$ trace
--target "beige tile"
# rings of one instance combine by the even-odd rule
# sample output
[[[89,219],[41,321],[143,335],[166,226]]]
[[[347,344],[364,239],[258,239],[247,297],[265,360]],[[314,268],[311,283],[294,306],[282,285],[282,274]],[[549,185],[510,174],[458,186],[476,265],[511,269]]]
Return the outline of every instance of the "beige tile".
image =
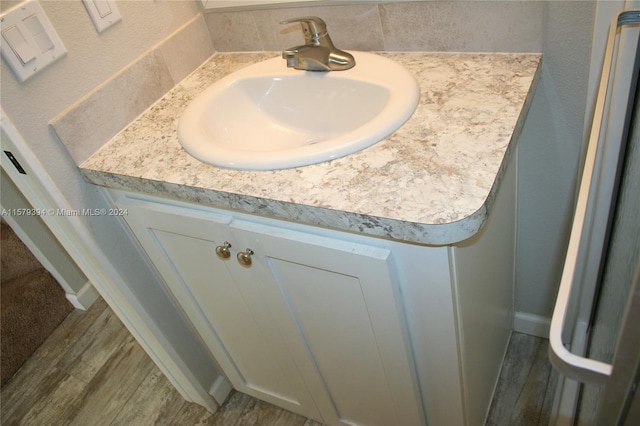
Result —
[[[263,46],[252,15],[249,11],[239,11],[237,12],[214,12],[204,14],[206,24],[211,34],[214,50],[222,52],[245,51],[260,51],[264,50]]]
[[[284,27],[279,23],[283,20],[308,15],[319,16],[327,22],[330,34],[335,44],[342,49],[373,51],[463,51],[492,52],[540,52],[542,48],[544,2],[534,1],[426,1],[374,4],[363,4],[320,6],[307,6],[208,13],[206,19],[217,51],[241,51],[280,50],[303,43],[301,32],[293,26]]]
[[[282,50],[286,48],[302,44],[304,40],[299,25],[281,25],[281,21],[302,16],[318,16],[326,22],[329,33],[334,43],[338,48],[356,50],[375,51],[384,49],[382,30],[377,4],[361,4],[356,5],[322,6],[256,10],[252,12],[265,50]]]
[[[155,101],[167,92],[174,84],[167,65],[159,52],[153,51],[119,73],[103,85],[93,91],[52,120],[50,125],[78,165],[85,160]]]
[[[333,42],[340,48],[345,49],[373,51],[385,49],[377,4],[360,4],[355,5],[319,6],[307,6],[234,11],[230,12],[215,12],[205,14],[205,19],[212,35],[214,46],[217,51],[278,51],[305,42],[298,25],[280,25],[281,21],[302,16],[317,16],[326,21]]]
[[[156,49],[150,51],[64,111],[50,122],[50,126],[78,165],[91,155],[154,102],[211,56],[214,52],[208,29],[201,15],[197,15],[178,30]]]
[[[198,15],[184,26],[160,46],[160,51],[169,69],[169,71],[175,83],[180,81],[199,66],[214,53],[212,41],[204,20],[202,16]]]
[[[399,3],[381,4],[380,11],[385,40],[386,50],[393,51],[452,51],[475,52],[541,52],[544,10],[545,6],[544,2],[532,1],[429,1],[425,2]]]

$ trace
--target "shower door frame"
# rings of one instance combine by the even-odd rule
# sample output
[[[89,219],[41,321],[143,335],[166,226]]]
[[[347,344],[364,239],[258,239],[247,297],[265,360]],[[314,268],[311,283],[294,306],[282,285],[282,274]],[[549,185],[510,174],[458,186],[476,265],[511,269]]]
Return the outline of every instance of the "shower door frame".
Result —
[[[600,266],[606,254],[605,246],[607,242],[610,225],[611,206],[615,201],[619,174],[610,172],[617,169],[627,135],[626,131],[630,116],[629,107],[635,93],[638,69],[638,56],[640,11],[626,11],[616,14],[611,22],[594,113],[581,183],[566,261],[550,334],[550,360],[562,374],[556,394],[551,425],[573,425],[579,394],[580,382],[605,383],[610,395],[614,388],[613,377],[617,375],[617,367],[597,361],[584,358],[589,340],[589,325],[592,315],[594,299],[598,292]],[[638,347],[619,347],[633,353],[625,355],[627,362],[637,356]],[[635,27],[626,34],[620,29],[630,23]],[[618,59],[635,58],[624,64]],[[622,397],[619,393],[612,401],[620,401]],[[603,415],[611,415],[607,410],[603,410]]]

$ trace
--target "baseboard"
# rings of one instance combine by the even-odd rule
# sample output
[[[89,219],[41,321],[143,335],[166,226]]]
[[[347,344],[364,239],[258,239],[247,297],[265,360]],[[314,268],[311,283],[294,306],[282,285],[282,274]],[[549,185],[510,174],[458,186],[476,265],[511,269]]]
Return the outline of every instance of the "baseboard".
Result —
[[[66,297],[69,302],[77,309],[86,310],[91,307],[94,302],[98,299],[99,295],[95,288],[90,281],[87,281],[79,291],[75,293],[66,293]]]
[[[516,312],[514,319],[514,331],[517,332],[547,339],[549,338],[550,318],[524,312]]]
[[[209,392],[209,393],[220,406],[222,405],[227,398],[233,388],[230,383],[223,375],[219,375],[213,384]]]

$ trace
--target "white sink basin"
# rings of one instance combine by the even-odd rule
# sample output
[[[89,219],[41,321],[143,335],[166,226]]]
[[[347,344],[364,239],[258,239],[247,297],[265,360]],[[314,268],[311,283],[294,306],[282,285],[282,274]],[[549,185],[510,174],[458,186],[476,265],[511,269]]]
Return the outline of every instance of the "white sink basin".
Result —
[[[384,57],[362,52],[353,52],[357,65],[348,71],[306,72],[287,68],[284,59],[276,58],[258,63],[231,74],[213,84],[193,100],[183,113],[178,126],[178,137],[184,149],[196,159],[220,167],[249,170],[270,170],[297,167],[332,160],[361,150],[378,142],[395,131],[413,114],[419,100],[419,89],[417,81],[404,67]]]

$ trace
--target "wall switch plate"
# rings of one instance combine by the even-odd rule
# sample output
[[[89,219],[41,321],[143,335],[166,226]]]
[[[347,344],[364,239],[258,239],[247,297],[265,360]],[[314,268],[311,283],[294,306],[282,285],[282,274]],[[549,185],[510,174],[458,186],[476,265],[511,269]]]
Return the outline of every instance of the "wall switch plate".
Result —
[[[100,33],[120,21],[121,21],[121,15],[114,0],[82,0],[98,32]]]
[[[2,35],[0,42],[0,48],[2,56],[12,69],[19,81],[23,82],[50,64],[64,56],[68,52],[39,3],[35,0],[31,0],[20,4],[0,15],[0,31]]]

